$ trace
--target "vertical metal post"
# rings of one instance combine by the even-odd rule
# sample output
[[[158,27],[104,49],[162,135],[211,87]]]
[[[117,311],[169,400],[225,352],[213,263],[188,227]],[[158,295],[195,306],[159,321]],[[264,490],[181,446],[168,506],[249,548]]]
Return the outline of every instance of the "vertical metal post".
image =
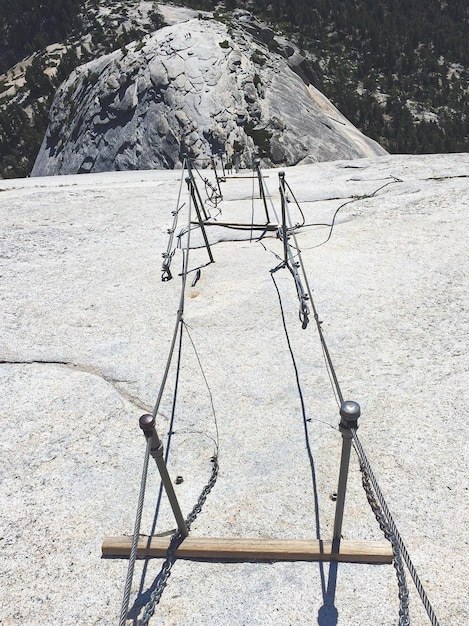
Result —
[[[223,200],[223,197],[220,184],[220,179],[219,179],[214,156],[213,155],[209,158],[211,158],[212,168],[214,172],[216,180],[218,191],[218,195],[220,200]]]
[[[254,167],[256,171],[258,179],[259,189],[259,197],[262,199],[266,216],[267,222],[265,223],[270,224],[270,218],[268,209],[267,204],[267,198],[266,200],[264,185],[260,166],[261,160],[258,156],[253,161]]]
[[[221,150],[219,154],[220,158],[222,171],[223,178],[223,182],[225,182],[226,176],[224,161],[223,154],[224,154]]]
[[[202,212],[203,214],[204,220],[208,220],[209,218],[205,209],[205,207],[194,179],[193,170],[192,165],[189,159],[187,159],[187,168],[189,176],[192,182],[192,188],[194,199],[196,194],[199,204],[194,200],[194,202],[198,208],[198,213]]]
[[[165,462],[163,455],[163,445],[155,429],[155,420],[152,414],[145,414],[140,417],[139,422],[140,427],[143,431],[147,440],[151,439],[150,455],[155,459],[161,478],[164,487],[177,523],[180,534],[185,537],[188,535],[188,529],[180,508]]]
[[[346,491],[349,467],[350,455],[352,440],[352,429],[357,429],[358,425],[357,421],[360,416],[360,408],[359,404],[353,401],[345,401],[341,403],[340,412],[341,420],[339,426],[343,439],[337,496],[332,546],[332,553],[338,553],[340,546],[343,517]]]
[[[187,176],[186,180],[192,199],[197,216],[198,221],[203,237],[204,241],[208,254],[211,263],[215,262],[214,261],[210,246],[202,218],[197,200],[196,193],[196,186],[192,176]],[[199,198],[200,201],[200,195]]]
[[[255,169],[258,178],[259,190],[259,198],[263,198],[263,190],[262,179],[260,170],[260,166],[261,160],[258,156],[253,159],[254,170]]]
[[[283,244],[284,250],[284,261],[286,265],[288,262],[288,243],[287,239],[288,235],[287,223],[286,222],[286,206],[285,183],[285,171],[280,171],[278,175],[279,177],[279,189],[281,197],[282,233]]]

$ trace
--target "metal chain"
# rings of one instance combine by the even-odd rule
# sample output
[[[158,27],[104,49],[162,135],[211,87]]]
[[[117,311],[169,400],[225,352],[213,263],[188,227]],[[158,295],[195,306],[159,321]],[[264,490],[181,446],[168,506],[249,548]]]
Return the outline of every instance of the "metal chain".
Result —
[[[207,484],[202,491],[199,497],[197,502],[194,506],[191,512],[186,519],[186,525],[189,531],[191,526],[191,525],[201,511],[204,504],[206,500],[217,480],[219,467],[218,462],[218,457],[214,455],[211,459],[212,465],[212,471],[211,476]]]
[[[138,624],[142,626],[148,624],[155,611],[156,606],[159,602],[171,573],[172,567],[176,559],[175,556],[175,552],[177,548],[183,540],[183,536],[177,531],[172,537],[168,548],[166,560],[165,561],[158,576],[158,580],[149,600],[144,609],[143,615]]]
[[[144,626],[148,624],[155,611],[157,605],[160,601],[169,578],[171,574],[171,570],[176,558],[175,554],[177,549],[182,542],[184,538],[177,530],[172,537],[168,549],[166,559],[158,576],[157,582],[148,602],[145,606],[141,620],[139,622],[139,626]],[[193,522],[201,511],[204,504],[208,496],[216,482],[219,468],[217,456],[213,456],[211,460],[212,464],[212,470],[210,478],[200,495],[192,510],[186,519],[186,524],[188,531]]]
[[[419,577],[404,543],[401,537],[393,518],[378,484],[357,434],[356,430],[352,429],[354,445],[360,461],[364,466],[370,482],[372,486],[384,515],[387,521],[391,532],[399,549],[399,552],[405,563],[430,620],[433,626],[439,626],[439,622]]]
[[[395,569],[398,582],[399,596],[400,605],[399,612],[399,626],[410,626],[409,605],[409,593],[406,580],[405,572],[397,539],[393,532],[391,531],[390,526],[378,502],[375,497],[371,484],[369,476],[364,465],[360,459],[360,470],[362,474],[362,482],[368,501],[381,529],[386,537],[391,543],[393,552],[393,564]]]

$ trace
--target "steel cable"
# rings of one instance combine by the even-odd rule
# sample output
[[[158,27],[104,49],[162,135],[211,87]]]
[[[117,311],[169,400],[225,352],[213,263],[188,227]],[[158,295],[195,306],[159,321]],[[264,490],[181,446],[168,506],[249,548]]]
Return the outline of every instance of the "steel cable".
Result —
[[[187,517],[185,521],[188,532],[200,512],[218,477],[218,456],[219,442],[218,427],[212,393],[201,362],[200,358],[193,340],[186,323],[182,321],[181,330],[181,338],[183,327],[187,333],[198,363],[206,386],[208,391],[216,431],[215,448],[215,452],[211,459],[212,465],[211,475],[192,510]],[[165,560],[159,574],[154,588],[147,603],[144,608],[142,617],[140,623],[142,626],[148,624],[156,609],[157,604],[159,603],[170,576],[172,567],[176,559],[176,551],[178,547],[184,539],[178,529],[171,538]],[[181,342],[179,347],[177,371],[176,378],[179,379],[180,368],[181,364]],[[173,400],[173,408],[176,404],[176,400],[177,388],[175,388]]]
[[[371,484],[369,475],[361,460],[359,462],[362,475],[362,485],[365,491],[368,502],[385,537],[391,543],[393,554],[393,563],[396,573],[398,583],[399,607],[399,626],[410,626],[409,605],[409,595],[405,572],[398,543],[394,534],[391,530],[388,521],[385,516],[380,505],[377,501]]]
[[[264,194],[264,197],[269,199],[270,205],[274,216],[277,223],[279,223],[279,220],[272,197],[270,193],[267,185],[265,182],[264,178],[262,176],[261,181],[262,185]]]
[[[214,208],[217,208],[218,204],[222,199],[219,190],[210,182],[208,178],[204,178],[201,174],[199,170],[194,163],[191,163],[191,170],[194,169],[201,180],[204,184],[206,197],[208,202],[212,204]],[[207,192],[209,188],[211,193]]]
[[[138,541],[140,533],[141,522],[145,493],[151,444],[151,437],[146,441],[146,447],[142,472],[139,495],[132,542],[127,573],[120,616],[119,626],[125,626],[129,605],[131,588],[137,552]]]
[[[342,208],[343,208],[349,204],[353,203],[360,199],[364,199],[373,197],[382,189],[389,185],[394,183],[403,182],[402,180],[394,176],[391,177],[394,179],[386,183],[378,188],[370,194],[363,197],[353,197],[352,199],[348,200],[339,206],[334,213],[333,218],[331,224],[325,224],[330,228],[328,236],[324,241],[316,245],[309,248],[307,248],[311,250],[320,247],[324,245],[331,239],[337,217]]]
[[[408,592],[401,560],[401,555],[404,560],[427,613],[433,626],[439,626],[439,623],[397,528],[359,440],[355,429],[352,429],[354,446],[379,501],[379,505],[384,515],[384,530],[393,545],[394,563],[399,581],[400,615],[399,626],[407,626],[410,622],[408,612]],[[299,299],[301,295],[299,288],[301,281],[298,276],[297,266],[300,268],[313,311],[323,351],[325,356],[327,368],[331,375],[340,405],[344,401],[341,389],[322,329],[303,262],[301,251],[298,244],[295,229],[292,225],[288,204],[284,196],[284,191],[281,184],[280,192],[285,203],[285,215],[289,225],[283,224],[283,230],[279,226],[279,233],[286,233],[287,241],[283,243],[286,248],[288,258],[284,260],[283,265],[288,267],[294,277]],[[292,235],[298,264],[294,263],[294,258],[288,238]],[[390,181],[378,189],[374,193],[394,182],[400,182],[394,177],[394,181]],[[337,213],[346,203],[335,212],[332,224],[333,227]],[[331,227],[330,237],[333,232]],[[290,263],[294,267],[289,267]],[[280,269],[281,265],[275,269]]]
[[[301,224],[297,224],[296,227],[301,227],[305,225],[305,217],[302,209],[295,195],[287,181],[285,181],[286,188],[289,190],[300,213],[301,214],[302,222]]]
[[[156,418],[168,377],[177,338],[179,327],[183,319],[185,300],[185,293],[188,271],[189,252],[190,248],[191,230],[192,199],[189,193],[188,215],[187,238],[185,250],[183,250],[183,258],[181,278],[181,287],[179,304],[176,321],[166,365],[153,411],[152,416]]]
[[[439,626],[439,623],[411,559],[409,555],[385,500],[357,434],[355,429],[352,429],[353,441],[355,449],[368,475],[373,488],[389,527],[390,531],[394,536],[401,555],[404,560],[430,620],[433,626]]]
[[[365,490],[370,504],[384,533],[393,546],[394,561],[399,583],[400,610],[399,625],[404,626],[410,623],[408,612],[408,594],[401,558],[403,558],[433,626],[439,626],[439,623],[390,512],[356,432],[352,429],[354,447],[360,460]],[[298,297],[303,304],[309,299],[313,312],[328,371],[332,379],[334,391],[337,395],[339,403],[343,403],[343,396],[331,357],[328,349],[307,277],[303,261],[288,207],[287,202],[288,230],[284,224],[285,243],[288,253],[283,263],[270,272],[280,300],[280,294],[272,272],[287,266],[294,279]],[[150,447],[148,439],[145,456],[134,532],[120,621],[120,626],[125,626],[140,528]],[[184,307],[184,296],[188,269],[191,223],[191,203],[189,198],[189,224],[187,230],[187,245],[183,255],[182,288],[175,329],[163,378],[153,412],[153,417],[157,414],[167,379],[173,355],[178,331],[186,324],[183,319]],[[171,539],[166,558],[159,576],[157,584],[144,610],[141,624],[147,624],[153,614],[169,578],[175,558],[175,552],[183,539],[178,530]],[[211,476],[187,519],[188,530],[200,512],[205,501],[216,481],[218,473],[218,443],[217,454],[212,457],[213,466]],[[330,239],[337,214],[350,200],[339,207],[334,214],[328,238],[322,245]],[[288,237],[293,236],[296,253],[294,256]],[[275,216],[278,221],[272,199],[265,186]],[[304,217],[300,207],[289,186],[288,187],[302,215],[304,224]],[[304,289],[298,268],[299,268],[307,290]],[[300,396],[304,412],[303,400],[300,387]],[[373,498],[372,489],[379,503]],[[298,373],[294,362],[298,382]],[[179,354],[178,367],[181,363]]]
[[[181,195],[184,178],[184,172],[186,168],[186,160],[184,159],[177,200],[176,209],[173,213],[173,222],[172,227],[168,230],[169,238],[166,252],[163,253],[162,278],[163,281],[169,281],[172,277],[170,270],[171,262],[175,252],[173,248],[174,233],[176,229],[180,210],[185,206],[180,204]]]
[[[138,540],[139,536],[148,469],[148,464],[151,442],[151,437],[147,441],[144,459],[144,468],[142,475],[140,486],[140,493],[138,501],[131,549],[122,605],[121,610],[119,626],[125,626],[129,603],[137,550]],[[178,332],[183,320],[185,292],[187,279],[191,228],[191,217],[192,207],[191,196],[189,193],[188,218],[187,241],[185,250],[183,250],[182,277],[178,312],[167,361],[152,415],[156,418],[166,384],[173,357]]]
[[[327,368],[329,373],[332,378],[333,386],[337,395],[339,405],[343,403],[344,399],[328,347],[325,339],[318,313],[314,300],[306,272],[300,248],[297,239],[295,230],[292,225],[290,213],[288,207],[288,203],[286,203],[286,215],[288,219],[288,232],[293,237],[296,254],[304,281],[307,295],[313,311],[313,315],[315,320]],[[287,240],[287,245],[290,255],[293,256],[289,242]]]

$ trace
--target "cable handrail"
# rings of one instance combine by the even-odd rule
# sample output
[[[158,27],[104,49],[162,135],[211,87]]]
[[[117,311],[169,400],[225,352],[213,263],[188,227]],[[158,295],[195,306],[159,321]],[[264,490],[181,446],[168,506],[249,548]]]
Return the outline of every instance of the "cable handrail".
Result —
[[[393,547],[395,569],[398,580],[400,604],[399,615],[399,626],[408,626],[410,620],[408,602],[408,592],[401,560],[404,560],[430,620],[433,626],[440,626],[437,618],[395,523],[357,435],[355,428],[351,429],[354,447],[360,459],[360,467],[364,476],[369,478],[384,515],[384,520],[382,528]],[[279,189],[282,203],[283,224],[278,228],[278,236],[282,241],[285,252],[284,262],[272,270],[271,274],[282,267],[287,267],[293,276],[298,296],[300,300],[300,306],[304,305],[304,298],[302,286],[304,282],[313,311],[320,340],[325,357],[327,367],[331,375],[340,404],[343,405],[344,399],[336,372],[321,325],[306,272],[296,234],[296,229],[292,224],[285,192],[284,172],[279,172],[280,183]],[[295,256],[289,241],[290,236],[294,242]],[[299,278],[297,269],[300,269],[303,279]],[[295,257],[298,261],[292,262]],[[307,328],[303,322],[302,327]],[[376,190],[382,189],[385,185]]]
[[[269,199],[277,222],[277,238],[281,241],[284,252],[283,258],[275,255],[281,262],[269,272],[276,288],[281,308],[283,322],[291,355],[295,369],[297,384],[305,419],[305,407],[294,356],[288,336],[281,298],[274,274],[285,267],[292,276],[300,306],[300,318],[303,330],[307,327],[311,308],[329,376],[336,400],[340,406],[344,406],[344,398],[332,357],[328,347],[303,260],[296,233],[305,225],[305,218],[301,207],[287,182],[284,173],[280,171],[280,194],[282,219],[280,223],[273,201],[258,166],[260,194],[264,202],[268,220],[267,199]],[[369,503],[386,538],[392,543],[393,559],[398,581],[400,605],[399,614],[399,626],[410,625],[409,608],[409,597],[403,565],[405,563],[433,626],[439,626],[439,623],[386,502],[358,436],[355,427],[350,427],[353,446],[358,456],[364,487]],[[211,262],[213,261],[198,207],[200,196],[195,184],[190,161],[184,161],[190,176],[186,179],[189,188],[188,223],[178,236],[178,247],[185,235],[186,240],[182,255],[181,288],[175,326],[163,375],[152,414],[154,420],[158,413],[173,359],[178,333],[180,337],[177,370],[177,381],[181,362],[182,331],[187,327],[184,320],[185,293],[189,268],[189,254],[191,247],[191,231],[194,226],[202,229]],[[151,440],[147,438],[132,544],[120,618],[120,626],[125,626],[128,609],[144,500]],[[184,538],[179,529],[173,535],[160,578],[144,610],[142,624],[147,624],[152,615],[166,585],[175,558],[175,551]],[[217,478],[218,472],[218,427],[215,416],[216,434],[216,452],[212,459],[213,466],[210,479],[187,518],[188,529],[200,511]],[[181,179],[176,210],[173,214],[173,228],[167,232],[171,235],[162,269],[171,277],[169,265],[175,252],[173,241],[180,210],[186,205],[180,204],[182,185]],[[286,188],[291,195],[302,217],[302,223],[293,225]],[[331,238],[337,214],[346,202],[335,211],[327,241]],[[209,393],[213,411],[213,398],[196,350],[197,356]],[[197,211],[199,220],[197,224],[191,222],[193,205]],[[177,384],[173,398],[173,418],[176,404]],[[393,180],[375,191],[372,196]],[[190,340],[195,350],[195,346],[189,333]],[[393,177],[395,183],[400,180]],[[254,202],[254,184],[252,193]]]
[[[152,414],[154,420],[158,412],[167,381],[173,358],[174,351],[179,330],[183,319],[185,295],[189,257],[191,225],[192,201],[189,193],[188,210],[188,225],[186,247],[183,256],[179,305],[177,313],[175,326],[172,337],[169,351],[163,375],[156,400]],[[144,468],[142,472],[141,482],[132,542],[132,546],[122,604],[119,626],[125,626],[126,618],[128,611],[132,581],[137,553],[137,547],[140,530],[143,505],[146,487],[149,457],[151,445],[151,439],[147,439],[147,442],[144,459]],[[185,175],[183,169],[182,177]]]

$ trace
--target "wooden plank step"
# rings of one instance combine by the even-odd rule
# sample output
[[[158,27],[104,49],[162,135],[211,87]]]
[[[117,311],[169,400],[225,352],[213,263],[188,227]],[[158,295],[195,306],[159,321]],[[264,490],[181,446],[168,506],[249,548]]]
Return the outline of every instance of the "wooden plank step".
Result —
[[[256,175],[239,175],[233,174],[235,175],[228,175],[223,178],[228,179],[230,179],[234,180],[239,179],[258,179],[257,173]],[[262,175],[262,179],[268,178],[271,176],[269,175]]]
[[[216,221],[203,221],[204,226],[216,226],[223,227],[242,228],[245,230],[251,230],[249,229],[258,230],[275,231],[279,228],[278,224],[272,223],[265,224],[249,223],[226,222]],[[198,226],[199,222],[194,220],[190,223]]]
[[[191,558],[233,560],[271,560],[294,561],[332,561],[362,563],[392,563],[393,556],[391,544],[387,541],[341,541],[339,553],[332,554],[332,542],[312,539],[274,539],[252,538],[205,538],[188,536],[184,539],[175,552],[177,558]],[[165,557],[170,543],[170,537],[149,537],[141,536],[138,543],[137,556]],[[130,556],[132,537],[106,537],[102,545],[102,556]]]

